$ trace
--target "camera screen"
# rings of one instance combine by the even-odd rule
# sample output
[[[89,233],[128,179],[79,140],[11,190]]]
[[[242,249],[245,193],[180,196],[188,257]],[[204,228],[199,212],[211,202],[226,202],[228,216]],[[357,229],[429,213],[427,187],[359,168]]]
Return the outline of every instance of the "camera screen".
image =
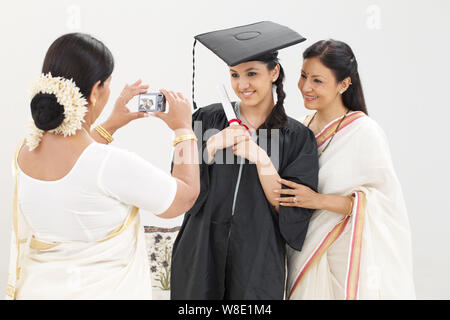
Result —
[[[144,94],[140,94],[139,97],[138,107],[138,111],[145,112],[153,112],[158,111],[165,112],[165,100],[164,96],[160,93],[148,93]]]

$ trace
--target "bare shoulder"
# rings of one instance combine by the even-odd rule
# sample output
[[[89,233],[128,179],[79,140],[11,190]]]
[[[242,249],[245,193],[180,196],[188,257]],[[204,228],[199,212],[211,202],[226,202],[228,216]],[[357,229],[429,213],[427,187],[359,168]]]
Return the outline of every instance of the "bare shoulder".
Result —
[[[69,173],[83,152],[90,145],[85,143],[79,143],[69,144],[71,143],[44,142],[34,150],[30,151],[26,145],[22,146],[19,151],[17,161],[20,170],[30,177],[40,180],[49,181],[59,180]]]

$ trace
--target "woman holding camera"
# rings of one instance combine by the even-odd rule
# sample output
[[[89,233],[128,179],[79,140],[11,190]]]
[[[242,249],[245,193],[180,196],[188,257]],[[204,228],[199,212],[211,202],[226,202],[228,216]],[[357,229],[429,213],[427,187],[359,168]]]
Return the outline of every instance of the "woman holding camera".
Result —
[[[140,81],[124,88],[111,115],[103,125],[91,130],[92,125],[101,113],[109,98],[111,78],[114,65],[112,54],[102,42],[86,34],[76,33],[61,36],[50,47],[45,58],[41,76],[32,89],[31,111],[33,119],[26,144],[17,150],[15,161],[15,196],[10,265],[7,298],[12,299],[152,299],[148,261],[138,209],[142,208],[164,218],[172,218],[190,209],[199,194],[199,171],[197,161],[197,148],[191,126],[191,111],[189,102],[179,93],[162,90],[170,106],[168,114],[156,113],[176,134],[175,153],[183,156],[184,161],[174,163],[172,177],[133,153],[106,145],[112,141],[112,134],[118,129],[135,119],[143,117],[143,113],[131,113],[126,105],[134,96],[145,92],[148,87],[141,85]]]
[[[303,96],[305,108],[317,111],[305,118],[304,123],[315,133],[319,152],[319,186],[317,192],[305,185],[284,179],[279,181],[288,189],[278,190],[280,206],[309,208],[316,210],[313,214],[301,253],[288,247],[288,275],[287,298],[295,299],[410,299],[415,297],[412,270],[412,258],[410,232],[407,213],[400,185],[394,170],[385,134],[375,121],[368,117],[356,59],[350,47],[341,41],[325,40],[311,45],[303,54],[304,61],[298,86]]]

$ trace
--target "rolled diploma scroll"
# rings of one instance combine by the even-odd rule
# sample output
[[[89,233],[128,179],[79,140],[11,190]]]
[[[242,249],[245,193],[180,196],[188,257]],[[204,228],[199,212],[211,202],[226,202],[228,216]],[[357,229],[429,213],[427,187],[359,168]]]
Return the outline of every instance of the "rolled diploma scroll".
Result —
[[[240,124],[240,120],[236,118],[236,115],[232,106],[231,102],[229,98],[226,90],[223,84],[221,84],[217,86],[217,90],[224,110],[227,120],[230,125],[238,125]],[[229,122],[232,121],[231,123]]]

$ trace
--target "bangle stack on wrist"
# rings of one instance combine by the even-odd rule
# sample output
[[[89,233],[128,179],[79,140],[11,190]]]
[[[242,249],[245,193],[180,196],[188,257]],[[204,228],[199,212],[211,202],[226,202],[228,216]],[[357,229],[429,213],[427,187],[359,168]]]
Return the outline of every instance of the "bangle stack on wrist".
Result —
[[[174,147],[179,143],[183,141],[189,140],[193,140],[197,141],[195,134],[188,134],[186,135],[182,135],[174,139],[173,145]]]
[[[104,128],[100,125],[99,125],[95,127],[95,129],[99,134],[100,135],[106,140],[108,144],[111,143],[114,139],[110,133]]]

